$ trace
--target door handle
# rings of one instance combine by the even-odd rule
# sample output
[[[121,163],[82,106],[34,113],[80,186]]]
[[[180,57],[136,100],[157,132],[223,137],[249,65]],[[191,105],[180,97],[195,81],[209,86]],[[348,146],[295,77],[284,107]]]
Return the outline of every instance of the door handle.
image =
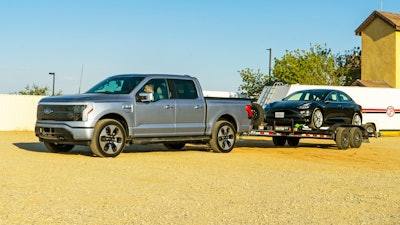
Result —
[[[198,109],[202,109],[204,107],[200,105],[197,105],[193,108]]]
[[[173,109],[173,106],[171,105],[165,105],[164,108],[167,109]]]

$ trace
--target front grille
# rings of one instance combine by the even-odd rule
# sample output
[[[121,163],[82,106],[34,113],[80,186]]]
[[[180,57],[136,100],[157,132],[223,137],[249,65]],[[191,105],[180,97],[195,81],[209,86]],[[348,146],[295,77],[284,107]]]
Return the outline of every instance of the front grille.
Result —
[[[87,107],[84,105],[38,105],[37,110],[37,119],[40,120],[44,120],[63,121],[82,121],[82,114],[83,110]]]

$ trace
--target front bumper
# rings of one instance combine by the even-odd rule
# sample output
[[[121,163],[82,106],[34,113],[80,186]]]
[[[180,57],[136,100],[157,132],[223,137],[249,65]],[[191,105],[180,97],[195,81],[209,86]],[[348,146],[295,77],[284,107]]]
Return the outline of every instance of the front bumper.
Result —
[[[42,141],[46,140],[47,141],[53,141],[58,143],[81,144],[85,144],[89,142],[92,138],[94,130],[94,127],[73,127],[67,124],[63,123],[49,123],[37,122],[35,126],[35,135]]]

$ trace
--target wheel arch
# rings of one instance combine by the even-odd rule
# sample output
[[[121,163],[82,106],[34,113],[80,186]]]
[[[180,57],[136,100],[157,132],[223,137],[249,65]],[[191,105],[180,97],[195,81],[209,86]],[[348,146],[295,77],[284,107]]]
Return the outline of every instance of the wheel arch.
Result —
[[[217,120],[218,121],[220,121],[224,120],[230,122],[234,127],[237,132],[238,128],[238,125],[234,117],[228,114],[223,114],[225,115],[221,115]]]
[[[127,122],[125,118],[119,114],[115,113],[108,113],[110,114],[106,114],[99,118],[99,121],[105,119],[113,119],[121,123],[123,126],[125,130],[126,136],[129,136],[129,131]]]

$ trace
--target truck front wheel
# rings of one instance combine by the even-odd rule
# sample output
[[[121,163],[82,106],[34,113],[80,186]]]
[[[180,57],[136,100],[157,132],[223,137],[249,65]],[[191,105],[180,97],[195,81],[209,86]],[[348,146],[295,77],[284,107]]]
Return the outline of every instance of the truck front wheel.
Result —
[[[230,152],[233,148],[236,141],[236,131],[232,124],[230,122],[226,121],[217,121],[212,131],[212,135],[210,140],[209,143],[211,148],[216,152],[222,153],[226,153]]]
[[[111,119],[104,119],[99,121],[96,125],[94,129],[94,134],[91,141],[90,146],[91,151],[96,155],[100,157],[115,157],[119,155],[123,150],[125,146],[125,142],[126,138],[125,130],[121,123],[115,120]]]

